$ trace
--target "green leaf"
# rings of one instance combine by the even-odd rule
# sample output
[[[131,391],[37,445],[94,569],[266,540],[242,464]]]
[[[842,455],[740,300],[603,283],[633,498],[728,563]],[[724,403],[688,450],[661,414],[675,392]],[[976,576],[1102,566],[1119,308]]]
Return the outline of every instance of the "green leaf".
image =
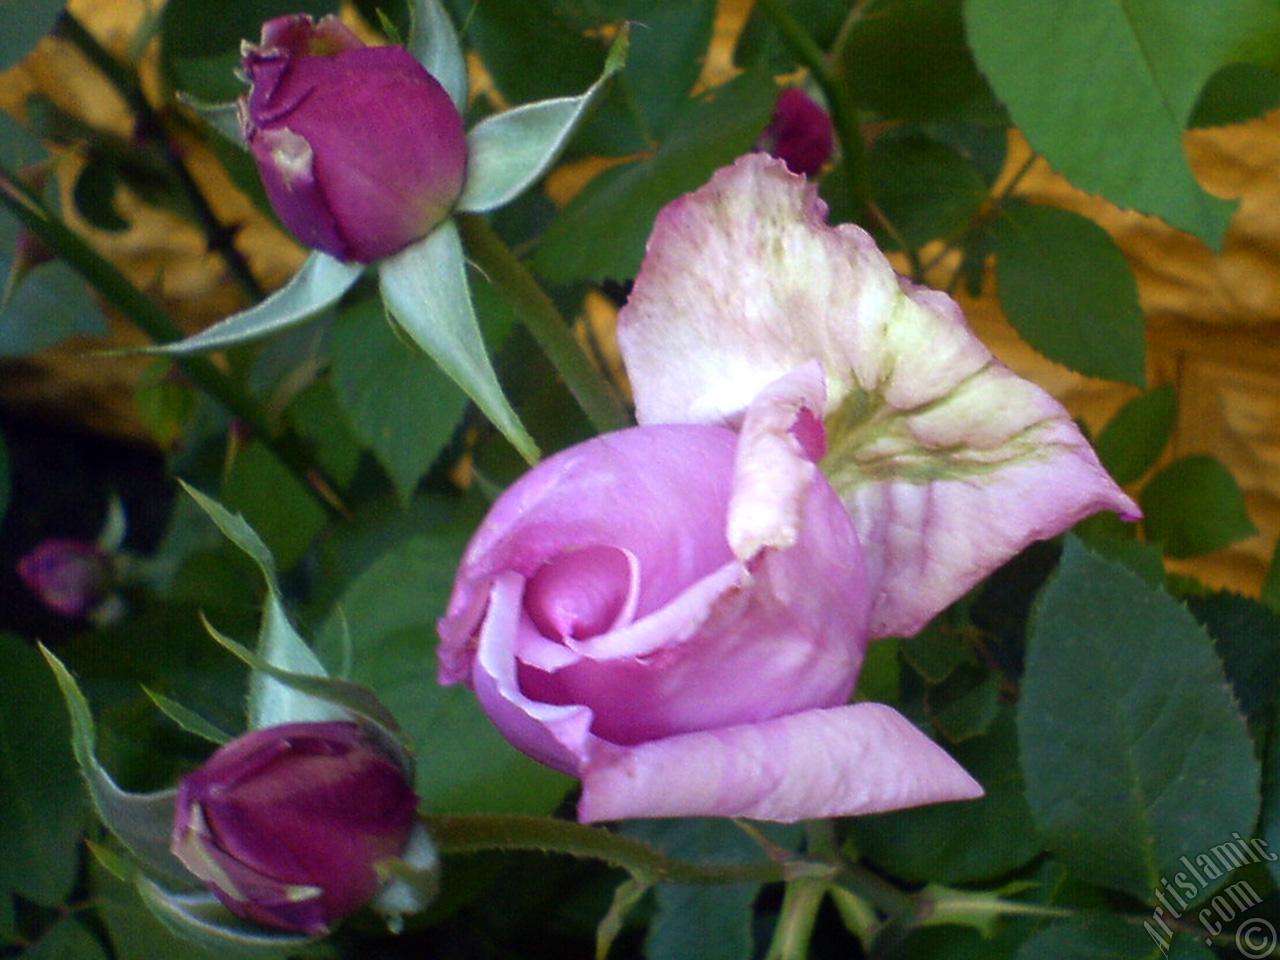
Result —
[[[950,746],[950,753],[983,785],[986,794],[979,800],[957,804],[944,804],[858,818],[849,822],[858,850],[894,876],[912,882],[972,883],[997,877],[1028,863],[1041,849],[1041,840],[1032,821],[1018,760],[1012,710],[1003,709],[986,734]]]
[[[863,6],[848,35],[840,63],[857,103],[890,119],[925,120],[954,119],[978,119],[1000,123],[1000,113],[966,43],[960,0],[871,0]]]
[[[1277,542],[1261,589],[1260,600],[1274,610],[1280,613],[1280,542]]]
[[[0,0],[0,20],[7,26],[0,34],[0,70],[5,70],[22,60],[53,27],[58,15],[64,7],[64,0]]]
[[[466,61],[452,22],[438,0],[414,0],[411,13],[412,31],[407,48],[432,76],[440,82],[457,108],[461,110],[465,108],[469,86],[469,81]]]
[[[1101,227],[1078,214],[1052,207],[1020,206],[1008,209],[996,228],[996,274],[1001,304],[1015,328],[1038,352],[1082,374],[1140,385],[1145,383],[1145,324],[1135,279],[1119,247]]]
[[[507,744],[479,706],[473,693],[460,687],[441,687],[437,682],[435,622],[444,612],[461,552],[474,523],[467,515],[386,549],[351,581],[321,628],[318,649],[330,658],[347,635],[355,642],[350,678],[371,688],[398,719],[404,732],[417,743],[417,789],[425,807],[437,813],[493,812],[549,813],[568,789],[568,779],[534,762]]]
[[[150,871],[180,883],[190,883],[191,876],[171,852],[169,846],[173,825],[176,789],[147,794],[134,794],[121,790],[98,760],[96,754],[96,728],[89,706],[73,676],[52,653],[42,647],[42,652],[57,681],[70,715],[72,749],[95,809],[101,819],[139,862]]]
[[[1206,634],[1183,607],[1163,592],[1152,589],[1124,567],[1091,554],[1070,537],[1059,569],[1043,592],[1033,622],[1018,710],[1019,739],[1030,807],[1049,848],[1082,879],[1126,892],[1151,904],[1162,876],[1174,876],[1181,868],[1179,857],[1219,845],[1234,832],[1249,834],[1259,807],[1259,769],[1244,722],[1226,687],[1221,665]]]
[[[468,156],[466,185],[456,204],[460,211],[482,213],[507,204],[545,174],[563,151],[569,140],[598,99],[606,83],[624,64],[629,43],[625,28],[614,43],[599,79],[582,95],[535,102],[505,111],[482,121],[467,134]]]
[[[964,229],[988,195],[987,185],[977,167],[956,150],[917,133],[887,137],[878,142],[869,157],[868,170],[876,202],[896,233],[909,249],[917,249],[934,239],[952,237]]]
[[[1280,684],[1280,616],[1262,603],[1237,594],[1219,592],[1187,599],[1187,607],[1213,640],[1241,710],[1249,721],[1262,720],[1269,715]]]
[[[266,542],[282,569],[289,569],[299,561],[326,523],[326,514],[303,484],[260,442],[252,442],[237,454],[221,494],[228,507],[243,514]]]
[[[1206,455],[1196,455],[1177,460],[1160,470],[1146,485],[1139,498],[1144,515],[1144,528],[1148,540],[1163,544],[1166,555],[1177,558],[1192,557],[1218,550],[1258,532],[1247,513],[1242,493],[1234,477],[1218,459]]]
[[[144,686],[144,691],[160,711],[176,723],[180,728],[193,735],[219,745],[230,742],[233,737],[226,733],[194,711],[175,701]]]
[[[144,906],[133,883],[119,879],[95,863],[92,877],[96,914],[109,934],[115,960],[211,960],[228,955],[225,950],[214,953],[204,950],[188,939],[179,938]]]
[[[701,960],[749,960],[753,955],[752,906],[760,890],[758,883],[713,887],[659,886],[655,894],[657,910],[645,942],[647,960],[684,960],[695,956]],[[763,850],[735,823],[729,820],[692,818],[680,820],[637,821],[626,824],[626,833],[686,861],[731,864],[752,862],[763,858]],[[798,838],[798,830],[782,826],[770,838],[779,843],[794,843]]]
[[[122,217],[115,206],[115,198],[119,182],[119,168],[113,158],[92,158],[80,171],[74,183],[72,196],[76,210],[92,227],[109,232],[120,232],[129,228],[129,222]]]
[[[107,956],[102,945],[75,916],[68,915],[61,918],[42,934],[21,956],[26,960],[106,960]]]
[[[177,342],[148,348],[152,352],[178,355],[219,350],[257,339],[306,321],[338,301],[357,280],[365,268],[365,264],[347,264],[318,251],[313,251],[296,274],[284,285],[258,304],[225,319],[198,334]]]
[[[76,878],[80,834],[85,818],[84,797],[70,746],[70,727],[56,684],[38,655],[28,645],[11,636],[0,634],[0,675],[13,694],[0,698],[0,850],[0,898],[7,902],[14,892],[51,907],[61,902]]]
[[[1163,953],[1159,945],[1142,927],[1112,915],[1091,915],[1085,914],[1062,923],[1047,927],[1026,941],[1016,954],[1017,960],[1040,960],[1051,957],[1055,960],[1160,960]]]
[[[771,78],[750,72],[690,103],[653,155],[612,168],[594,178],[558,215],[544,235],[533,263],[540,274],[554,283],[631,278],[638,272],[646,241],[658,211],[669,201],[704,184],[714,171],[748,150],[768,122],[777,93]]]
[[[1273,704],[1263,755],[1263,797],[1259,828],[1272,853],[1280,854],[1280,699],[1276,699]],[[1280,856],[1268,861],[1268,869],[1274,881],[1280,884]]]
[[[1178,414],[1178,398],[1173,384],[1166,384],[1132,399],[1116,414],[1098,436],[1094,445],[1102,464],[1121,486],[1133,483],[1152,469],[1167,446],[1172,434]]]
[[[1202,90],[1189,122],[1190,127],[1211,127],[1244,122],[1260,116],[1280,105],[1280,75],[1275,70],[1249,63],[1238,63],[1228,65],[1215,73]]]
[[[330,332],[333,386],[338,405],[359,441],[371,451],[391,479],[402,502],[407,502],[425,472],[448,444],[467,408],[467,396],[432,360],[396,334],[378,301],[366,300],[340,310]]]
[[[632,49],[626,67],[618,77],[614,86],[631,109],[645,140],[651,143],[664,137],[688,100],[689,93],[698,80],[712,38],[717,4],[708,0],[665,0],[660,5],[648,0],[623,0],[612,13],[617,17],[636,23],[631,36]]]
[[[446,220],[422,240],[380,263],[380,287],[389,310],[406,333],[472,398],[491,421],[530,463],[536,462],[540,453],[508,402],[494,372],[483,342],[466,278],[464,254],[455,224]]]
[[[969,40],[979,65],[1031,145],[1079,188],[1102,195],[1118,205],[1153,215],[1195,235],[1217,250],[1235,205],[1205,193],[1196,182],[1183,149],[1182,136],[1203,86],[1218,69],[1234,61],[1274,66],[1280,46],[1280,8],[1269,0],[1223,0],[1210,8],[1145,0],[1066,0],[1050,4],[1021,3],[1016,0],[965,0],[964,11]]]

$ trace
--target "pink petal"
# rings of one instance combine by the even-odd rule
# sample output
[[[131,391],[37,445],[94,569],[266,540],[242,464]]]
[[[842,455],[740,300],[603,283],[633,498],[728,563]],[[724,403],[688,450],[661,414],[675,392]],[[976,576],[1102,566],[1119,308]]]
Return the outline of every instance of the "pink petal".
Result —
[[[1065,409],[1042,390],[1003,367],[974,335],[949,296],[901,280],[866,232],[853,225],[828,226],[816,188],[775,161],[756,153],[717,173],[705,188],[674,201],[659,215],[634,292],[619,317],[619,337],[642,423],[699,422],[751,426],[749,408],[758,396],[768,397],[808,364],[818,361],[826,378],[825,428],[829,449],[820,466],[845,503],[866,552],[873,591],[872,636],[912,633],[1032,540],[1053,536],[1094,512],[1111,509],[1132,520],[1139,509],[1107,475]],[[763,498],[742,499],[730,530],[736,552],[786,536],[785,514],[760,515],[753,506]],[[795,484],[780,468],[772,475],[785,491]],[[775,424],[765,436],[779,437]]]
[[[893,709],[879,704],[861,704],[806,711],[766,722],[674,736],[629,747],[598,750],[583,775],[583,792],[578,811],[582,823],[641,817],[728,816],[788,822],[806,819],[870,814],[943,801],[980,797],[983,789],[942,749]]]

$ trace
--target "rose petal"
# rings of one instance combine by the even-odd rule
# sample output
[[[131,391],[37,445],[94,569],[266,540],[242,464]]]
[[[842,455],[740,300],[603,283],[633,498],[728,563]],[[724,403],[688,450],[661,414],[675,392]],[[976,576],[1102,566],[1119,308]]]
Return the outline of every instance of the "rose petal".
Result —
[[[805,819],[868,814],[945,801],[980,797],[983,789],[945,751],[894,710],[880,704],[865,703],[799,713],[766,722],[681,735],[625,748],[600,749],[583,774],[583,792],[577,813],[582,823],[640,817],[726,816],[789,822]]]
[[[829,226],[815,187],[765,156],[752,155],[717,173],[709,185],[670,204],[658,218],[635,290],[619,317],[619,337],[642,422],[737,423],[757,395],[795,370],[817,359],[827,379],[825,421],[829,451],[820,464],[851,514],[865,550],[875,597],[871,635],[909,634],[1031,541],[1054,535],[1094,512],[1111,508],[1130,520],[1140,515],[1136,505],[1109,478],[1063,407],[1042,390],[1003,367],[969,329],[956,303],[943,294],[901,281],[865,231],[853,225]],[[742,518],[735,550],[761,539]]]

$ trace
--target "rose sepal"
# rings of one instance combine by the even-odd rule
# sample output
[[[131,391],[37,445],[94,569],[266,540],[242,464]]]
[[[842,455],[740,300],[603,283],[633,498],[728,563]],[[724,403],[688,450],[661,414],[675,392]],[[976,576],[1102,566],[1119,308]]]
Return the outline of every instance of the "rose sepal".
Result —
[[[428,72],[437,79],[459,111],[465,108],[469,86],[469,76],[465,57],[451,19],[437,0],[419,0],[408,5],[411,22],[410,34],[406,46],[409,51]]]
[[[403,927],[403,917],[422,911],[434,901],[439,891],[439,857],[435,844],[425,826],[419,821],[414,827],[404,850],[400,856],[378,864],[376,869],[386,882],[370,905],[382,918],[392,932],[399,933]]]
[[[602,73],[595,83],[581,96],[558,98],[522,105],[489,117],[475,126],[467,135],[469,159],[467,180],[456,207],[461,212],[484,213],[505,205],[543,176],[559,156],[588,113],[598,100],[607,83],[625,64],[629,44],[628,31],[625,24],[610,48]]]
[[[199,945],[212,952],[222,952],[230,948],[240,952],[261,955],[284,954],[295,951],[301,946],[320,940],[320,936],[275,930],[240,920],[229,911],[207,890],[176,891],[168,890],[141,874],[135,880],[135,886],[143,902],[157,919],[175,935]]]

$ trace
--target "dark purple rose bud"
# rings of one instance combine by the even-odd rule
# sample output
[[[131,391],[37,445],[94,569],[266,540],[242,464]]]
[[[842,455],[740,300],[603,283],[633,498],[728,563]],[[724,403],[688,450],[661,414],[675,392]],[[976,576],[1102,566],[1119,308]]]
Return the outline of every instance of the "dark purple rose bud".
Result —
[[[756,150],[768,153],[782,160],[792,172],[810,177],[819,172],[830,157],[833,149],[834,135],[832,122],[826,110],[798,88],[788,88],[779,95],[770,123],[756,144]]]
[[[114,573],[111,557],[97,545],[76,540],[52,539],[43,542],[19,560],[17,570],[20,577],[45,605],[64,616],[77,618],[89,615],[107,598],[113,585]]]
[[[242,132],[256,160],[271,204],[283,223],[301,242],[345,261],[369,262],[389,256],[428,233],[447,216],[465,182],[467,147],[462,119],[446,91],[402,46],[369,47],[331,15],[316,23],[307,15],[291,15],[266,22],[259,45],[244,44],[242,68],[253,89],[239,102]]]
[[[314,722],[281,725],[251,732],[218,749],[203,766],[185,778],[179,788],[172,848],[176,856],[237,916],[266,926],[318,935],[327,932],[335,921],[366,904],[384,884],[377,865],[402,853],[415,820],[417,799],[401,769],[352,722]]]

